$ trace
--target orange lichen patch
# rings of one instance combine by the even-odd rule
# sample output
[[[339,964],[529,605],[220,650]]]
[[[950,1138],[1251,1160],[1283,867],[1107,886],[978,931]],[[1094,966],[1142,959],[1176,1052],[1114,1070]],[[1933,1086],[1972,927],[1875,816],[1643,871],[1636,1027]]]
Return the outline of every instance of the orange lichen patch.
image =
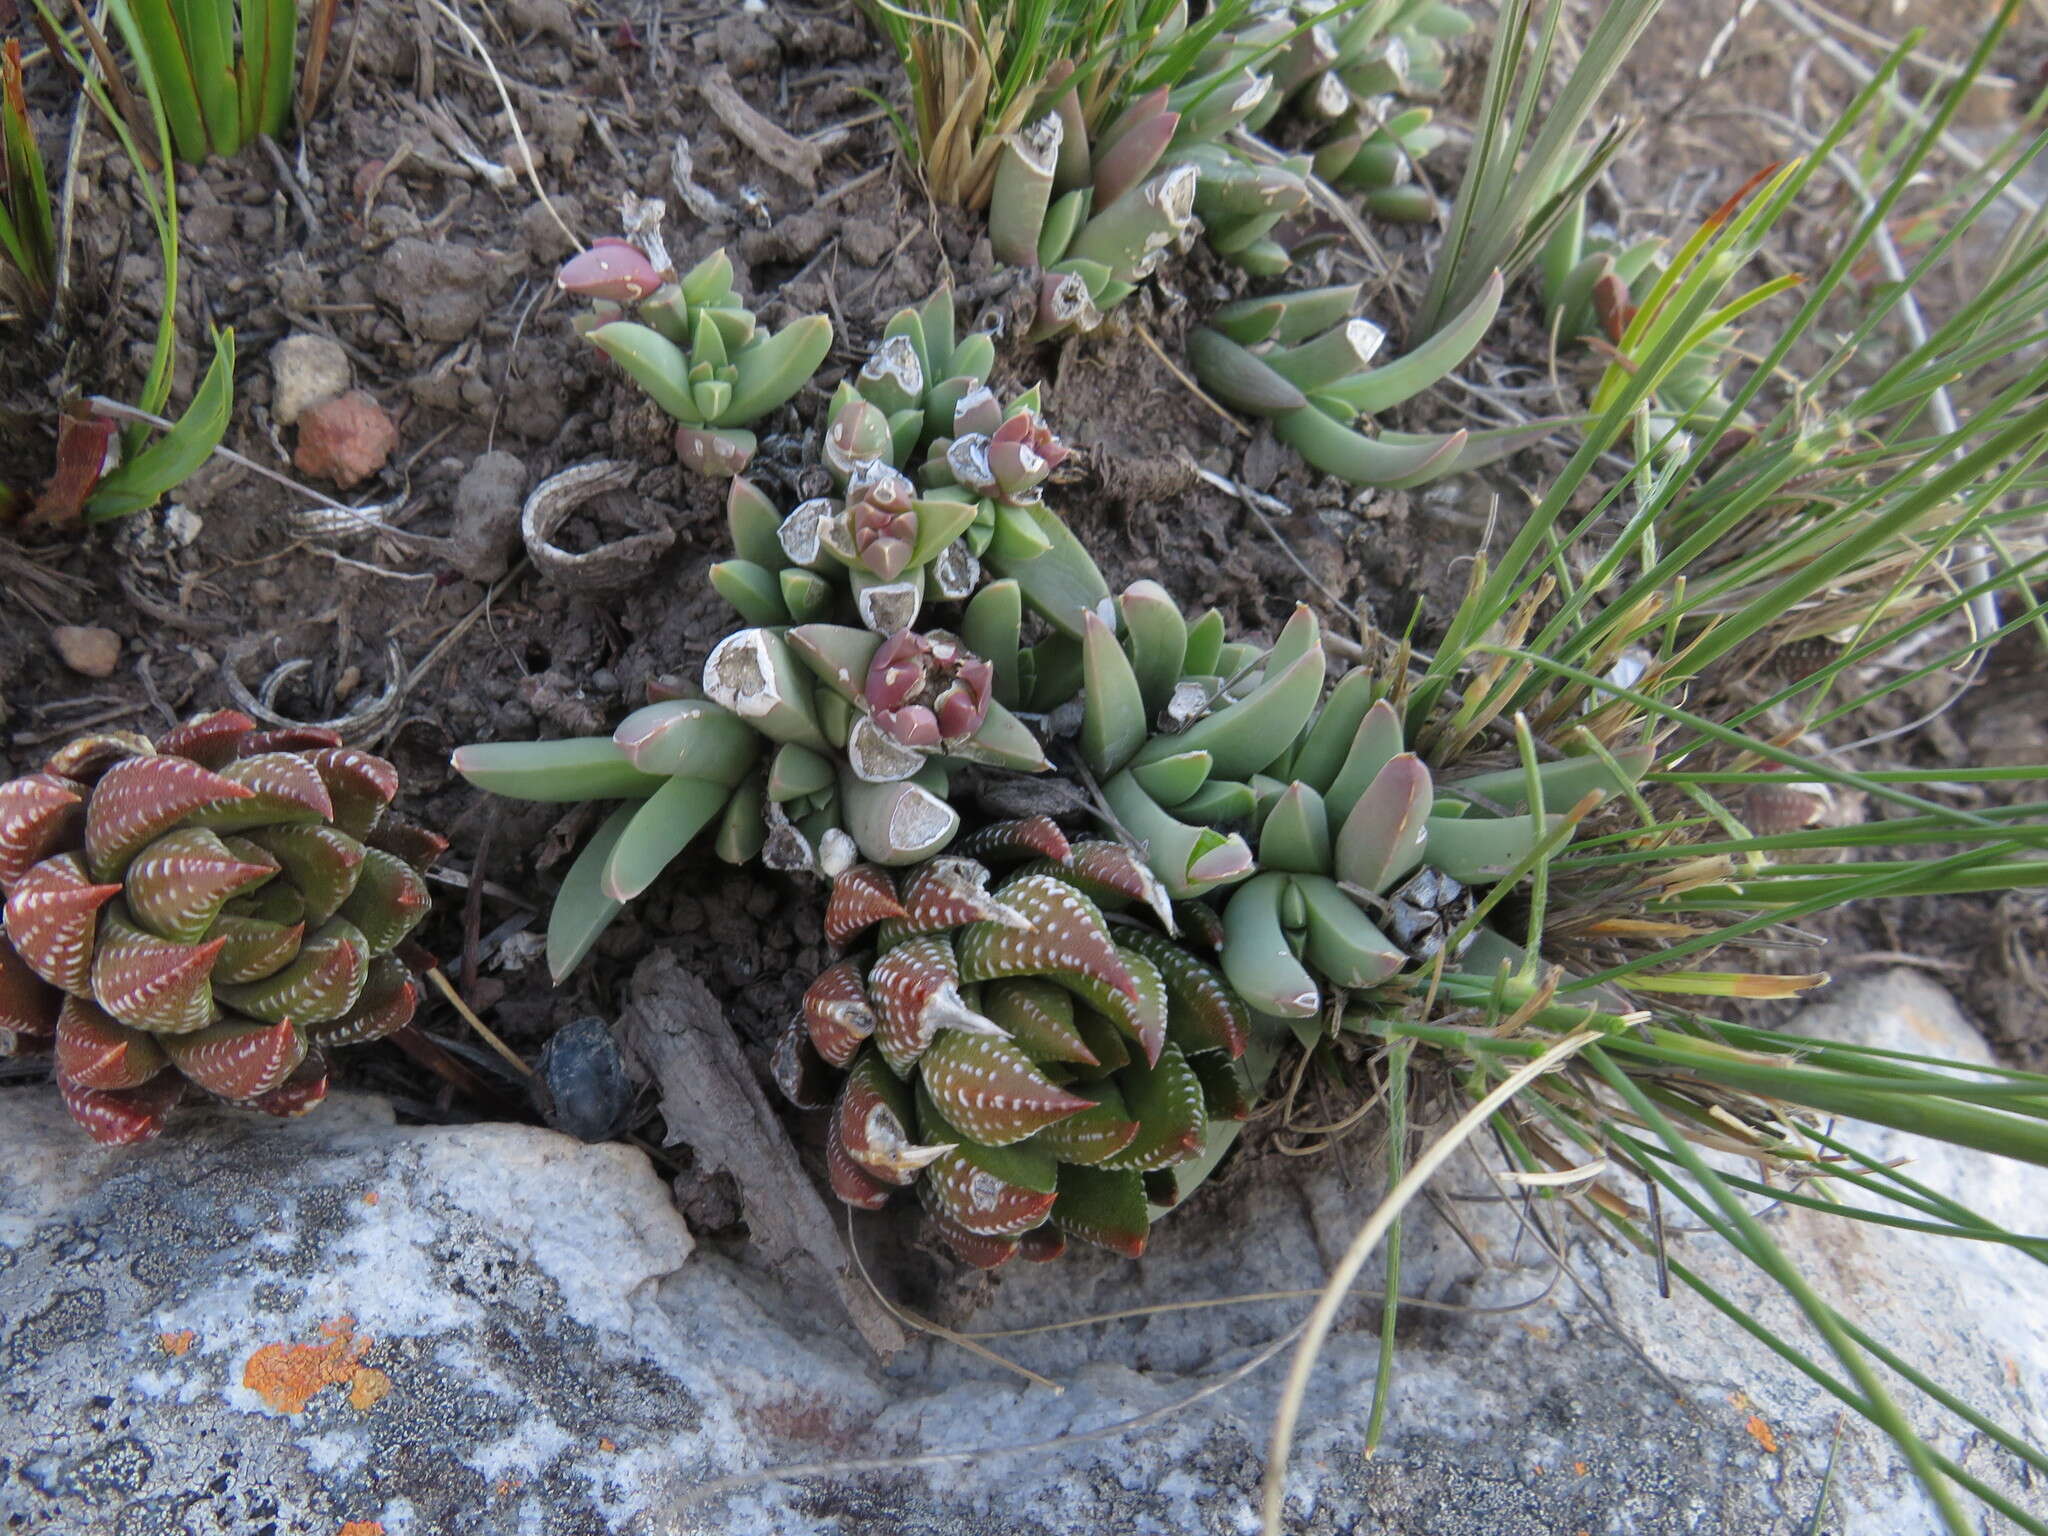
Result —
[[[351,1521],[344,1524],[340,1529],[338,1536],[385,1536],[385,1529],[381,1522],[373,1521]]]
[[[348,1386],[350,1405],[365,1412],[389,1392],[392,1384],[383,1372],[359,1364],[373,1341],[353,1333],[353,1319],[343,1316],[320,1327],[324,1342],[316,1344],[271,1344],[260,1347],[245,1366],[242,1384],[279,1412],[292,1415],[303,1412],[314,1395],[330,1386]]]
[[[196,1336],[195,1331],[187,1329],[175,1332],[161,1332],[158,1337],[159,1348],[166,1354],[176,1357],[185,1355],[195,1342]]]
[[[1765,1452],[1774,1455],[1778,1453],[1779,1446],[1773,1433],[1767,1423],[1759,1416],[1753,1414],[1747,1417],[1745,1427],[1748,1433]]]
[[[366,1412],[392,1391],[392,1382],[387,1374],[374,1368],[358,1368],[350,1382],[349,1404],[358,1411]]]

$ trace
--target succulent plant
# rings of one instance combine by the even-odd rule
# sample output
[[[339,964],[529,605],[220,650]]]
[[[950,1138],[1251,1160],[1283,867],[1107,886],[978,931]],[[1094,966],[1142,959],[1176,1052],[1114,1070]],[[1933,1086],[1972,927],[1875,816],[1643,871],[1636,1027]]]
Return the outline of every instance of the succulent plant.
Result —
[[[825,1154],[831,1187],[850,1206],[876,1210],[903,1186],[915,1186],[942,1236],[967,1261],[986,1269],[1018,1255],[1050,1260],[1072,1235],[1135,1257],[1144,1250],[1153,1208],[1173,1205],[1207,1168],[1213,1141],[1248,1114],[1251,1082],[1239,1062],[1250,1038],[1250,1017],[1215,968],[1159,930],[1171,912],[1141,859],[1117,842],[1070,842],[1043,816],[986,826],[973,839],[981,860],[949,856],[917,864],[899,883],[875,865],[853,865],[834,880],[825,927],[834,945],[871,941],[818,975],[776,1056],[777,1077],[797,1102],[823,1103],[814,1086],[825,1066],[846,1073],[832,1099]],[[992,889],[990,862],[1005,867]]]
[[[874,355],[835,391],[825,419],[822,459],[841,495],[808,498],[783,517],[764,493],[743,478],[733,481],[727,514],[737,557],[712,568],[712,582],[748,622],[771,626],[833,619],[890,635],[916,625],[927,598],[956,601],[971,597],[989,573],[1016,581],[1019,598],[1070,639],[1078,639],[1082,616],[1108,604],[1108,588],[1046,499],[1049,479],[1070,454],[1041,418],[1036,388],[1001,403],[986,382],[995,357],[993,336],[983,331],[958,338],[952,294],[943,289],[924,305],[893,316]]]
[[[387,809],[399,786],[393,766],[319,728],[262,731],[244,714],[226,711],[195,717],[154,742],[126,732],[81,737],[36,771],[0,785],[0,888],[6,895],[0,957],[0,1048],[51,1046],[64,1103],[95,1140],[120,1145],[156,1135],[188,1086],[281,1117],[305,1112],[326,1096],[329,1050],[390,1035],[411,1022],[418,988],[394,950],[426,913],[430,899],[422,873],[447,845],[441,838],[393,819]]]
[[[1513,444],[1466,433],[1365,435],[1352,424],[1406,401],[1440,380],[1475,350],[1499,310],[1504,287],[1498,274],[1453,322],[1392,363],[1369,366],[1386,339],[1379,327],[1351,315],[1359,296],[1357,287],[1326,288],[1242,299],[1225,306],[1188,337],[1189,359],[1202,385],[1224,403],[1271,420],[1275,435],[1294,448],[1314,467],[1360,485],[1408,487],[1476,466]]]
[[[640,248],[625,240],[606,238],[570,260],[558,273],[558,285],[566,292],[592,300],[593,310],[578,320],[578,329],[615,361],[677,422],[676,449],[683,464],[699,473],[721,477],[739,474],[751,459],[758,443],[749,427],[795,395],[822,362],[832,342],[832,325],[824,316],[805,316],[768,336],[733,292],[733,265],[721,248],[678,279],[658,268]]]
[[[1396,4],[1341,5],[1278,4],[1230,35],[1203,60],[1211,68],[1245,59],[1263,69],[1273,85],[1245,118],[1244,127],[1262,134],[1285,128],[1290,143],[1299,141],[1307,158],[1305,167],[1330,186],[1359,194],[1365,212],[1393,222],[1424,222],[1436,216],[1435,198],[1413,178],[1416,165],[1447,138],[1443,129],[1433,126],[1431,109],[1417,100],[1440,94],[1448,80],[1446,45],[1473,30],[1469,17],[1441,0],[1403,0]],[[1242,264],[1269,276],[1287,266],[1287,251],[1263,239]],[[1211,236],[1233,244],[1243,237],[1212,222]]]

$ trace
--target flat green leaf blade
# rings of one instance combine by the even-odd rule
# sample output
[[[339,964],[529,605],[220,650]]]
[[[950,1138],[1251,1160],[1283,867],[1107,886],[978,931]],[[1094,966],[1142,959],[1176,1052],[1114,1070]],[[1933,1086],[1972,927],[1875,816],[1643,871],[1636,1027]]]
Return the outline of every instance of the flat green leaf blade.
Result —
[[[100,521],[147,509],[186,479],[214,452],[226,430],[233,405],[234,333],[231,329],[218,333],[214,359],[184,416],[160,439],[105,477],[87,504],[87,521]]]

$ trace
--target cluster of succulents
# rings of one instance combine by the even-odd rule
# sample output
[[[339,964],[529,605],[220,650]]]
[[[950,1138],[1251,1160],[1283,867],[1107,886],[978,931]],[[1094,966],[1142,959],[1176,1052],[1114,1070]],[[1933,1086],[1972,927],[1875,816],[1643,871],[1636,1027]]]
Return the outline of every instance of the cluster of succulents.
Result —
[[[1029,399],[1002,409],[988,390],[985,338],[956,339],[949,296],[897,317],[876,356],[832,397],[822,457],[840,491],[780,515],[757,487],[736,479],[727,503],[737,554],[714,579],[749,623],[711,648],[697,699],[664,692],[603,738],[463,746],[454,766],[480,788],[539,801],[623,800],[574,862],[549,920],[548,962],[559,979],[581,960],[609,922],[701,833],[724,859],[812,872],[831,882],[826,939],[848,952],[815,980],[778,1058],[778,1076],[799,1103],[833,1103],[827,1155],[834,1189],[860,1207],[915,1183],[953,1246],[975,1264],[1056,1253],[1067,1234],[1138,1252],[1150,1218],[1214,1165],[1264,1081],[1257,1035],[1322,1026],[1350,999],[1406,993],[1419,965],[1477,947],[1485,964],[1508,943],[1475,916],[1474,896],[1545,855],[1568,808],[1641,772],[1640,755],[1574,758],[1441,784],[1413,751],[1385,680],[1361,668],[1329,684],[1320,625],[1303,606],[1268,647],[1230,639],[1217,612],[1190,619],[1158,583],[1138,581],[1117,595],[1041,494],[1062,449]],[[1082,787],[1086,827],[1033,814],[978,817],[965,781],[1050,771]],[[1314,297],[1229,317],[1256,346],[1314,328]]]
[[[1439,0],[1401,0],[1397,3],[1337,6],[1283,2],[1231,36],[1225,48],[1230,56],[1264,59],[1274,87],[1247,117],[1245,127],[1265,132],[1276,122],[1294,127],[1304,142],[1313,174],[1334,188],[1357,194],[1366,213],[1393,222],[1424,222],[1436,216],[1436,199],[1414,178],[1417,165],[1446,140],[1425,100],[1440,93],[1449,79],[1445,44],[1469,34],[1473,24],[1463,12]],[[1251,269],[1274,273],[1269,250],[1269,263]]]
[[[834,879],[825,925],[834,946],[861,945],[816,977],[777,1056],[777,1076],[796,1103],[832,1107],[825,1150],[831,1188],[851,1206],[878,1210],[899,1187],[915,1185],[941,1235],[967,1261],[988,1268],[1014,1257],[1054,1258],[1070,1234],[1134,1256],[1144,1250],[1152,1208],[1172,1205],[1212,1144],[1212,1127],[1233,1129],[1248,1114],[1250,1082],[1238,1063],[1250,1039],[1250,1016],[1212,965],[1160,929],[1173,914],[1139,856],[1115,841],[1071,842],[1049,817],[987,824],[961,843],[979,856],[928,859],[897,879],[873,864],[852,865]],[[820,1088],[825,1067],[845,1073],[835,1091]]]
[[[1269,419],[1275,434],[1315,467],[1356,484],[1386,487],[1413,486],[1482,463],[1483,447],[1462,430],[1446,434],[1363,433],[1356,424],[1415,396],[1436,383],[1471,355],[1498,312],[1504,286],[1498,272],[1466,308],[1421,344],[1389,364],[1370,366],[1386,339],[1382,329],[1354,315],[1359,290],[1351,285],[1245,298],[1223,306],[1188,338],[1189,361],[1202,385],[1226,405]]]
[[[1310,174],[1357,193],[1375,216],[1414,222],[1435,216],[1434,199],[1413,179],[1414,165],[1443,141],[1426,106],[1395,107],[1395,98],[1427,93],[1443,84],[1442,40],[1470,27],[1460,12],[1435,0],[1351,9],[1334,32],[1314,13],[1287,6],[1267,10],[1239,31],[1216,36],[1175,64],[1172,79],[1124,102],[1111,95],[1082,96],[1073,61],[1060,60],[1039,90],[1042,113],[1003,141],[989,189],[991,249],[1004,262],[1042,270],[1032,340],[1091,329],[1173,250],[1185,248],[1198,234],[1214,252],[1255,276],[1274,277],[1292,265],[1292,253],[1274,232],[1311,205]],[[1262,129],[1281,112],[1307,120],[1310,145],[1297,154],[1257,157],[1229,140],[1234,128]],[[1184,28],[1167,28],[1153,41],[1146,60],[1162,60],[1182,43]],[[1129,75],[1144,78],[1143,59]]]
[[[325,1098],[330,1050],[389,1036],[411,1023],[418,986],[394,952],[429,908],[424,874],[446,842],[389,814],[399,778],[390,764],[318,728],[263,730],[235,711],[196,716],[155,742],[127,732],[86,736],[64,747],[37,771],[0,784],[0,890],[6,894],[0,954],[0,1055],[49,1047],[64,1103],[95,1140],[122,1145],[155,1136],[188,1087],[280,1117],[301,1114]]]
[[[678,425],[675,442],[680,461],[701,474],[723,477],[744,471],[758,446],[750,427],[794,396],[813,375],[831,346],[832,326],[824,316],[805,316],[768,335],[733,291],[733,265],[721,248],[680,277],[659,268],[639,246],[620,238],[603,238],[565,264],[556,278],[562,291],[592,301],[592,310],[577,319],[577,330],[620,365]]]

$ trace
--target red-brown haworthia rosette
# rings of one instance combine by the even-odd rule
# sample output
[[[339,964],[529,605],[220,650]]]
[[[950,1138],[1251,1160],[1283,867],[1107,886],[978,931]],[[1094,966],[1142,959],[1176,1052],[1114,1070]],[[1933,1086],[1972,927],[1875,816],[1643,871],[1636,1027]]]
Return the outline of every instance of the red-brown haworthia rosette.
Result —
[[[188,1087],[276,1115],[303,1114],[327,1094],[326,1049],[385,1037],[407,1026],[418,1003],[418,985],[392,954],[422,919],[430,901],[423,873],[446,842],[389,816],[399,779],[390,764],[317,727],[258,730],[247,716],[224,710],[174,727],[157,746],[132,733],[108,732],[66,744],[39,771],[0,785],[0,882],[6,892],[0,951],[0,1052],[50,1040],[63,1101],[95,1139],[121,1145],[153,1136]]]

